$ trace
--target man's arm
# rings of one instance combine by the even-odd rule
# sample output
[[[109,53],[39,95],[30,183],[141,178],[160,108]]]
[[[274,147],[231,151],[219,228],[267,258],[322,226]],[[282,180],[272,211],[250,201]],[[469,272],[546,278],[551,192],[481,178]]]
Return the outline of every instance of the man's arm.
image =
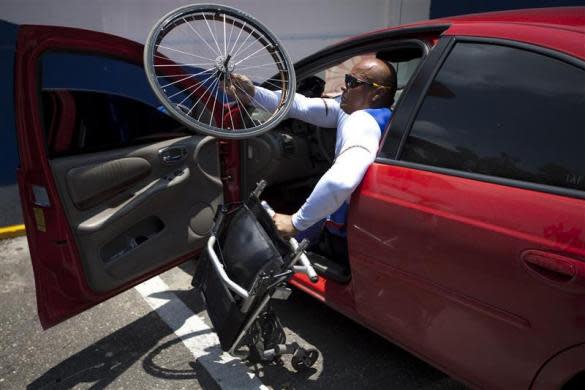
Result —
[[[293,103],[287,117],[301,120],[314,125],[327,128],[335,128],[338,122],[338,118],[340,111],[339,103],[333,99],[323,98],[308,98],[300,94],[295,94]],[[255,93],[251,100],[254,105],[258,108],[274,111],[280,99],[281,95],[281,91],[271,91],[261,87],[255,87]]]
[[[345,139],[340,152],[333,165],[321,178],[304,204],[292,217],[291,222],[296,230],[304,230],[336,211],[351,195],[360,183],[368,168],[375,159],[380,139],[380,130],[374,118],[364,112],[356,112],[349,117],[343,125],[349,135]]]
[[[332,99],[318,98],[308,98],[300,94],[295,94],[293,103],[287,117],[301,120],[320,127],[333,128],[337,127],[338,119],[341,112],[338,102]],[[261,87],[254,86],[250,79],[245,76],[238,74],[232,74],[228,81],[226,91],[230,96],[235,97],[240,103],[245,105],[252,104],[256,107],[269,112],[274,112],[281,98],[281,91],[274,92]]]

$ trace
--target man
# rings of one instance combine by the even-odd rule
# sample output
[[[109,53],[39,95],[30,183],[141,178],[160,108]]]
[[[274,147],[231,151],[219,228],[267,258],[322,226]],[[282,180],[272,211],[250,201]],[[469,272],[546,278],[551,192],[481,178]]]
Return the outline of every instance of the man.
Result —
[[[393,103],[396,90],[396,72],[392,66],[378,59],[368,58],[355,65],[346,77],[340,102],[333,99],[311,98],[296,94],[288,116],[322,127],[337,128],[334,164],[320,179],[310,195],[300,209],[292,215],[276,213],[273,218],[279,233],[285,237],[294,236],[325,220],[324,236],[319,239],[329,242],[324,245],[329,248],[324,255],[347,258],[345,235],[345,224],[347,217],[348,203],[352,193],[360,183],[367,169],[375,159],[382,134],[392,115],[390,108]],[[229,86],[228,93],[260,107],[273,109],[279,101],[279,93],[256,87],[246,78],[240,75],[232,75],[234,85]]]

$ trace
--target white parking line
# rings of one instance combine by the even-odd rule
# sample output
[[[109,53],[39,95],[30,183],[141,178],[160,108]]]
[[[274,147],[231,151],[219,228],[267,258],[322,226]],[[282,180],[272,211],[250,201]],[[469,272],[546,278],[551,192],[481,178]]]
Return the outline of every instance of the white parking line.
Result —
[[[201,318],[190,310],[176,295],[169,291],[169,288],[163,280],[157,276],[135,287],[146,301],[168,325],[180,339],[220,388],[225,389],[267,389],[253,373],[249,372],[246,366],[238,359],[222,351],[216,334]]]

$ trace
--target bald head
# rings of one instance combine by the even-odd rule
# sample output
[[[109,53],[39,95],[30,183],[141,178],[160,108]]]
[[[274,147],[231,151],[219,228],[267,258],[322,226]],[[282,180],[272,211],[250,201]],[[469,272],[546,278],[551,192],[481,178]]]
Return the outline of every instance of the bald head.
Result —
[[[345,112],[350,113],[361,109],[372,108],[390,107],[393,103],[396,90],[396,72],[392,65],[376,58],[367,58],[355,65],[349,73],[357,79],[367,83],[360,83],[352,88],[343,88],[344,92],[342,96],[341,107]]]
[[[376,58],[368,58],[356,64],[352,70],[352,73],[362,76],[364,80],[385,86],[390,87],[395,84],[396,76],[394,69],[385,62]]]

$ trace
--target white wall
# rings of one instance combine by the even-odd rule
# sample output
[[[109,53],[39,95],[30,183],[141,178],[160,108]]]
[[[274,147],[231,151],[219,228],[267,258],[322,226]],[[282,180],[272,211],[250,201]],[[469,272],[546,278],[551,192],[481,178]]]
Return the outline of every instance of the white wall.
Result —
[[[324,47],[350,36],[389,26],[428,19],[431,0],[363,0],[359,2],[355,0],[223,0],[210,1],[235,7],[251,14],[268,26],[283,42],[289,53],[295,61]],[[143,43],[151,27],[161,16],[177,7],[194,3],[194,1],[176,0],[0,0],[0,19],[19,24],[43,24],[76,27],[105,32],[125,37]]]

